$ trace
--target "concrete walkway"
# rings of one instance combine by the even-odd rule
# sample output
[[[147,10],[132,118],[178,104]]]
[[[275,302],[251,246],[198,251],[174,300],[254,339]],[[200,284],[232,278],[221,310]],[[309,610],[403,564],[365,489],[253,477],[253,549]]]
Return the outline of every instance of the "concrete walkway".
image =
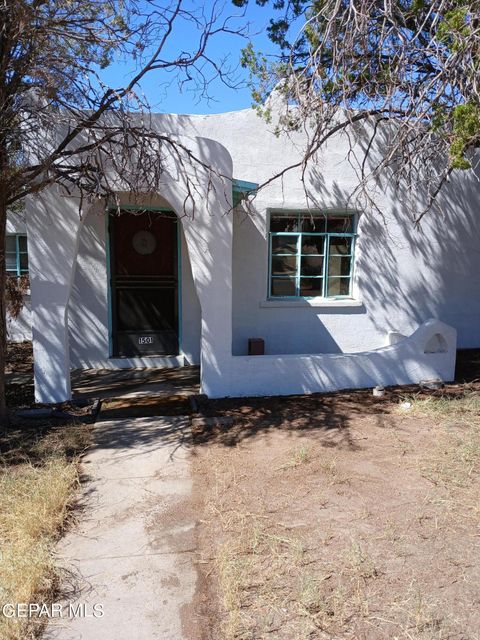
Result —
[[[85,616],[51,621],[45,635],[48,640],[178,640],[196,637],[186,630],[192,618],[191,603],[195,592],[196,574],[194,567],[195,539],[194,534],[195,514],[191,499],[191,483],[188,466],[188,420],[184,417],[150,417],[98,422],[94,430],[94,446],[84,459],[83,469],[90,481],[85,483],[82,502],[84,511],[78,515],[79,523],[61,542],[58,553],[63,557],[65,567],[73,567],[77,574],[71,582],[79,587],[79,591],[65,600],[64,605],[82,603]],[[94,604],[103,605],[103,617],[93,617]],[[69,589],[66,580],[63,588]]]

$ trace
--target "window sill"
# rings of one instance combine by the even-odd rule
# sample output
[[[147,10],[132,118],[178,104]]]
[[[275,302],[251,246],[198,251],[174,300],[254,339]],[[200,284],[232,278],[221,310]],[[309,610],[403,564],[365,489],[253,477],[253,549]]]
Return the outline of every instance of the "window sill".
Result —
[[[260,301],[259,306],[262,308],[290,308],[294,307],[315,308],[356,308],[363,307],[363,303],[359,300],[351,298],[337,299],[312,298],[310,299],[271,299]]]

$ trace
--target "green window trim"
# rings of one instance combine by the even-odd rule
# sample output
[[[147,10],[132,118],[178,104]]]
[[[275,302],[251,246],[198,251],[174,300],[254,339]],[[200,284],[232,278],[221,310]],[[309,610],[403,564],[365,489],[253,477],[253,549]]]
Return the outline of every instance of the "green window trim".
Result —
[[[312,213],[304,211],[271,211],[269,219],[268,288],[268,299],[274,300],[323,299],[352,299],[352,289],[356,232],[356,214],[352,212],[333,211]],[[297,229],[285,231],[271,231],[273,219],[277,222],[281,220],[297,222]],[[348,220],[349,231],[344,232],[328,231],[328,221]],[[305,221],[313,223],[313,228],[324,225],[324,230],[317,231],[310,229],[302,230],[302,226]],[[290,245],[283,243],[283,251],[281,238],[290,238]],[[314,252],[304,251],[308,245],[315,248]],[[290,271],[282,275],[285,264]],[[280,269],[275,267],[276,258],[280,265]],[[336,239],[345,239],[344,242],[335,242]]]
[[[6,250],[5,254],[6,260],[6,269],[7,275],[20,277],[19,276],[28,274],[28,261],[27,238],[26,234],[7,234],[6,239]]]

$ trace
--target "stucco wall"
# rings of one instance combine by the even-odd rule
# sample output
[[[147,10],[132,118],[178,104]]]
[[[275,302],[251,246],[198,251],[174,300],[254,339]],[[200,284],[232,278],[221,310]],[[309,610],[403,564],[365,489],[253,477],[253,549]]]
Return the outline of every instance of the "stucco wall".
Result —
[[[265,338],[267,354],[359,352],[378,348],[386,344],[387,331],[395,330],[408,336],[426,319],[435,317],[458,329],[458,347],[480,347],[480,250],[479,183],[465,172],[455,175],[440,201],[441,212],[426,216],[420,229],[415,229],[403,205],[408,194],[395,193],[389,184],[381,185],[378,198],[384,217],[366,207],[359,217],[354,276],[354,300],[350,302],[327,301],[319,303],[267,302],[268,247],[267,238],[268,209],[306,209],[308,205],[298,169],[289,173],[260,192],[254,203],[253,216],[237,209],[233,216],[234,227],[232,264],[233,274],[232,346],[234,355],[246,354],[248,337]],[[272,134],[273,125],[266,124],[252,110],[210,116],[157,115],[154,121],[159,130],[213,139],[224,145],[232,157],[234,178],[260,183],[299,158],[302,145],[299,134],[291,139],[278,138]],[[72,366],[97,366],[108,357],[108,321],[105,222],[102,212],[90,212],[80,233],[79,255],[69,306],[69,328]],[[356,182],[354,172],[345,160],[348,141],[340,136],[329,145],[307,175],[307,184],[315,197],[315,207],[327,209],[343,207]],[[193,282],[189,258],[182,232],[182,349],[189,362],[199,362],[201,322],[200,306]]]
[[[457,195],[442,198],[442,215],[427,216],[419,229],[415,229],[410,218],[403,213],[401,203],[392,204],[383,221],[367,211],[359,216],[354,275],[354,301],[328,301],[324,303],[279,301],[267,302],[268,265],[267,212],[265,208],[257,221],[237,212],[234,218],[234,246],[233,269],[234,283],[233,350],[236,355],[246,354],[248,337],[264,337],[268,354],[358,352],[377,348],[385,344],[387,332],[394,329],[408,336],[425,320],[432,317],[438,318],[457,329],[459,348],[480,347],[480,279],[476,277],[480,270],[480,219],[477,211],[480,201],[479,188],[461,176],[456,178],[453,186],[458,185]]]
[[[93,367],[102,360],[108,359],[109,353],[109,333],[107,292],[108,288],[106,242],[106,224],[104,214],[102,210],[95,209],[88,213],[80,234],[77,264],[69,304],[69,312],[68,316],[71,366],[75,368],[84,368]]]
[[[70,357],[72,368],[101,368],[109,366],[109,328],[108,305],[107,231],[107,220],[102,208],[96,207],[88,212],[81,231],[75,276],[70,299],[69,312]],[[191,267],[183,230],[179,224],[181,261],[181,283],[180,287],[181,303],[181,352],[189,363],[200,364],[200,352],[201,314],[198,298],[193,283]],[[157,206],[168,206],[168,202],[158,199]]]
[[[289,302],[270,304],[266,303],[268,270],[267,209],[297,208],[304,209],[308,207],[298,168],[260,192],[254,203],[254,216],[234,214],[233,287],[233,350],[235,354],[246,354],[248,337],[264,337],[268,354],[295,353],[358,352],[386,345],[386,333],[393,329],[409,336],[426,318],[437,317],[458,330],[458,346],[462,348],[480,347],[480,279],[476,277],[480,270],[480,218],[478,214],[480,199],[480,186],[475,176],[465,172],[457,172],[439,200],[440,212],[433,212],[424,218],[420,228],[415,228],[403,202],[413,194],[396,193],[388,181],[378,187],[376,198],[382,209],[382,216],[367,207],[359,216],[354,275],[354,304],[328,302],[317,305]],[[234,177],[259,184],[298,159],[299,139],[286,140],[272,135],[273,125],[267,124],[249,110],[214,116],[160,116],[158,126],[180,127],[186,133],[209,136],[224,144],[232,156]],[[345,206],[357,178],[346,159],[349,144],[345,137],[337,136],[307,174],[307,183],[315,197],[315,206],[328,209]]]
[[[232,356],[225,370],[229,373],[221,381],[221,385],[209,385],[209,381],[201,381],[209,397],[306,394],[353,388],[366,388],[378,385],[402,385],[437,379],[449,381],[454,379],[456,352],[456,330],[437,320],[432,319],[422,324],[412,335],[399,340],[394,344],[364,353],[341,354]]]
[[[30,296],[28,295],[24,297],[24,305],[19,315],[15,318],[12,318],[9,314],[7,317],[7,323],[8,341],[13,342],[22,342],[31,340],[32,335],[31,322],[31,307]]]

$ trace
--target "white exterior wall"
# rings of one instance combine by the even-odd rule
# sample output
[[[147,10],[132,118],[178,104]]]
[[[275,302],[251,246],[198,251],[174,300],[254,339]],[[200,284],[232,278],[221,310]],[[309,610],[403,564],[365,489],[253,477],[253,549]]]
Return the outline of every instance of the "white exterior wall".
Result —
[[[71,397],[68,318],[69,302],[76,269],[80,235],[85,216],[79,215],[79,200],[74,197],[62,197],[55,186],[26,202],[26,211],[31,297],[33,350],[35,385],[35,397],[37,402],[61,402]]]
[[[189,362],[202,362],[202,390],[212,396],[304,392],[351,386],[368,386],[375,381],[407,382],[436,374],[450,378],[453,374],[451,355],[454,341],[451,332],[448,356],[423,357],[420,345],[412,339],[376,353],[373,359],[364,353],[387,345],[389,331],[410,336],[426,319],[436,318],[457,330],[459,347],[480,347],[480,250],[479,185],[471,175],[459,172],[441,198],[442,214],[427,215],[418,231],[406,214],[401,195],[395,194],[388,184],[382,187],[380,203],[385,218],[370,210],[360,211],[355,259],[353,300],[336,301],[268,301],[268,210],[309,208],[298,169],[260,191],[255,200],[253,216],[238,210],[225,216],[231,205],[229,177],[260,184],[300,158],[301,139],[276,138],[268,125],[251,110],[211,116],[158,115],[154,121],[159,130],[182,135],[209,164],[213,163],[225,177],[213,194],[207,189],[197,197],[195,219],[183,213],[184,187],[174,167],[167,173],[157,203],[169,205],[182,217],[181,350]],[[105,218],[100,207],[87,211],[78,230],[78,256],[75,260],[67,316],[72,367],[129,366],[158,366],[162,362],[154,358],[122,362],[109,360],[107,248]],[[339,135],[306,176],[316,209],[338,209],[344,207],[356,183],[355,173],[345,160],[348,142]],[[265,338],[267,357],[245,358],[248,337]],[[381,366],[388,367],[399,357],[408,357],[410,364],[401,363],[390,378],[382,376]],[[356,352],[356,359],[307,356],[295,359],[293,354],[338,354]],[[413,352],[418,347],[421,365],[415,364]],[[48,267],[50,282],[55,282],[54,267]],[[60,210],[66,205],[57,197],[56,208]],[[63,229],[56,229],[58,243]]]
[[[62,197],[56,187],[27,202],[27,225],[31,290],[36,402],[61,402],[71,397],[70,372],[73,357],[73,366],[161,366],[166,363],[161,358],[124,359],[108,359],[108,295],[107,248],[103,207],[86,203],[80,208],[80,200],[74,196]],[[185,341],[188,357],[193,359],[199,355],[196,337],[198,331],[199,305],[201,310],[200,362],[204,379],[214,388],[221,388],[224,364],[231,358],[232,328],[232,286],[231,267],[233,226],[232,217],[223,214],[231,208],[231,190],[232,170],[231,159],[226,149],[212,140],[179,138],[180,144],[192,151],[201,164],[191,167],[173,151],[165,159],[160,198],[144,200],[142,206],[163,206],[166,202],[180,219],[188,257],[198,302],[193,297],[189,297],[190,313],[185,314],[185,326],[191,329]],[[196,183],[197,202],[189,200],[188,184]],[[185,289],[188,296],[188,265],[185,263]],[[215,175],[206,172],[203,166],[215,167]],[[118,193],[122,197],[122,183],[117,179]],[[174,364],[182,364],[179,358]]]
[[[394,192],[386,190],[381,200],[386,222],[375,212],[367,211],[359,216],[355,260],[353,301],[267,301],[268,273],[268,209],[308,208],[298,170],[290,173],[261,192],[254,202],[254,217],[237,209],[233,215],[234,226],[232,267],[233,279],[232,349],[235,355],[246,355],[249,336],[265,338],[266,354],[283,354],[361,352],[386,345],[388,332],[394,330],[408,336],[427,318],[438,318],[457,329],[459,348],[480,347],[480,279],[473,276],[480,271],[480,187],[474,178],[465,173],[458,174],[442,199],[442,216],[432,213],[424,218],[420,229],[415,229]],[[215,139],[222,143],[232,156],[234,178],[260,183],[295,160],[296,152],[292,142],[274,137],[268,126],[253,112],[247,110],[212,116],[157,116],[158,128]],[[83,229],[71,308],[72,366],[105,366],[108,355],[108,325],[105,226],[104,216],[90,214]],[[316,169],[321,178],[318,188],[317,205],[328,209],[342,207],[355,182],[352,169],[344,159],[347,151],[346,141],[341,138],[330,145]],[[191,274],[190,262],[183,237],[182,243],[182,351],[189,362],[198,363],[200,358],[200,309]]]
[[[234,213],[233,293],[233,352],[238,355],[246,354],[248,337],[264,337],[267,354],[362,352],[387,344],[387,331],[394,330],[409,336],[424,320],[435,317],[453,326],[458,330],[458,347],[463,348],[480,347],[480,279],[475,276],[480,272],[480,183],[470,173],[458,172],[440,200],[442,214],[432,213],[424,218],[420,229],[416,229],[402,206],[402,198],[388,185],[376,196],[384,214],[384,220],[374,211],[367,210],[359,216],[354,275],[354,302],[325,301],[321,303],[285,301],[267,302],[268,269],[267,214],[269,209],[308,209],[298,168],[260,192],[254,203],[255,215],[247,218],[243,213]],[[288,140],[272,135],[273,125],[266,124],[251,110],[244,111],[208,116],[159,116],[159,122],[166,122],[174,129],[178,127],[188,135],[202,135],[217,140],[227,148],[232,158],[234,178],[260,184],[296,160],[302,147],[298,139]],[[349,145],[344,137],[337,135],[309,173],[311,191],[316,193],[316,207],[321,208],[342,208],[356,185],[356,176],[346,160]]]

